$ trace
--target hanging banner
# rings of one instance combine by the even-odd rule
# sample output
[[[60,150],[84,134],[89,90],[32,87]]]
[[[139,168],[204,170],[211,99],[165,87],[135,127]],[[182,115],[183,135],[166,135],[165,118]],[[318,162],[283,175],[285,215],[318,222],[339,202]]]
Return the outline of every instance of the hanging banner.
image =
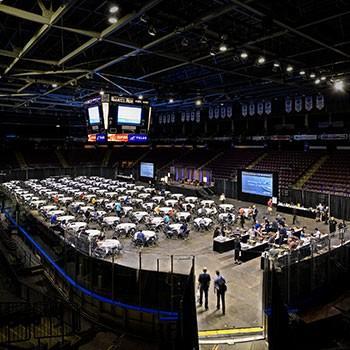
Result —
[[[224,107],[221,107],[221,112],[220,115],[221,113],[221,118],[225,118],[226,116],[226,107],[222,106]]]
[[[171,123],[175,123],[175,113],[172,113],[171,116]]]
[[[257,113],[258,115],[262,115],[264,110],[264,106],[263,102],[259,102],[257,105]]]
[[[199,123],[200,121],[200,117],[201,113],[200,110],[197,110],[196,113],[196,122]]]
[[[246,104],[242,104],[241,106],[241,110],[242,116],[245,116],[243,117],[247,116],[248,112],[248,106]]]
[[[252,116],[255,114],[255,105],[254,103],[250,103],[249,106],[249,115]]]
[[[170,124],[171,120],[171,116],[169,113],[167,116],[167,123]]]
[[[213,119],[214,115],[214,111],[212,107],[210,107],[209,110],[209,119]]]
[[[316,98],[316,108],[319,110],[323,109],[325,105],[324,100],[324,96],[322,95],[317,95]]]
[[[189,110],[187,113],[186,111],[186,121],[189,122],[191,117]]]
[[[324,140],[347,140],[348,138],[348,134],[321,134],[323,135],[319,135],[319,139]]]
[[[185,122],[185,112],[181,112],[181,122]]]
[[[219,117],[220,111],[219,107],[215,107],[214,111],[214,115],[215,119],[218,119]]]
[[[272,110],[272,106],[271,101],[265,101],[265,107],[264,105],[265,109],[265,113],[269,115],[270,113],[271,115]]]
[[[167,122],[167,116],[165,113],[163,116],[163,123],[166,124]]]
[[[232,106],[227,106],[227,117],[230,118],[232,117],[233,113]]]
[[[288,114],[289,113],[292,111],[292,100],[288,97],[286,97],[285,100],[285,110]]]
[[[301,96],[297,96],[295,99],[295,111],[297,112],[301,112],[302,110],[302,98]]]
[[[313,107],[313,97],[311,96],[306,96],[305,99],[305,108],[307,111],[311,111]]]
[[[195,111],[192,111],[191,114],[191,121],[194,122],[195,120]]]
[[[294,135],[293,138],[294,140],[299,141],[306,141],[317,140],[317,135],[306,134],[302,134],[300,135]]]
[[[162,116],[160,113],[159,117],[158,121],[159,119],[159,124],[162,124]]]

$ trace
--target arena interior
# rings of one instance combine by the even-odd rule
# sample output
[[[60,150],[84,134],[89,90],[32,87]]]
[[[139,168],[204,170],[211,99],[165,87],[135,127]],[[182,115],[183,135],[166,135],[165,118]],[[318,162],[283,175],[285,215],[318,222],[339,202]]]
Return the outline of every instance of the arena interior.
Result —
[[[347,228],[350,217],[350,3],[345,0],[264,1],[250,0],[146,0],[142,1],[42,0],[26,1],[0,0],[0,349],[80,349],[213,350],[350,349],[350,234]]]

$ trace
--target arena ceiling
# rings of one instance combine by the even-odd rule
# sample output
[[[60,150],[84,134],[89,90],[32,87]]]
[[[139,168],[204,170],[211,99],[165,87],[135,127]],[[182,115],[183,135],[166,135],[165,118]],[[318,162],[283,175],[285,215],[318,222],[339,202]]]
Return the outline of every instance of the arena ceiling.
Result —
[[[273,0],[269,1],[249,0],[120,0],[100,1],[92,0],[52,0],[22,1],[0,0],[0,109],[11,111],[39,110],[49,113],[59,111],[73,113],[81,106],[82,102],[102,90],[108,93],[139,96],[150,99],[155,106],[164,105],[174,100],[172,106],[190,104],[200,97],[207,104],[241,99],[269,97],[328,89],[333,80],[349,76],[350,46],[350,2],[346,0]]]

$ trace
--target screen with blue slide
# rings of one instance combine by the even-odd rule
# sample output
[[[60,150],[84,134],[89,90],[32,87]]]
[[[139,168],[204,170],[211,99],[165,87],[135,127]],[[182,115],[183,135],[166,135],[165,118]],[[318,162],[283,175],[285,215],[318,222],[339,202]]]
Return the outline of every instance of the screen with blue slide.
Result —
[[[246,193],[263,196],[269,197],[273,197],[273,174],[263,173],[258,173],[248,172],[242,171],[242,193]]]
[[[140,175],[141,177],[152,178],[154,177],[154,163],[142,162],[140,164]]]
[[[88,113],[89,121],[90,125],[95,125],[100,123],[100,116],[99,107],[97,106],[92,107],[88,108]]]

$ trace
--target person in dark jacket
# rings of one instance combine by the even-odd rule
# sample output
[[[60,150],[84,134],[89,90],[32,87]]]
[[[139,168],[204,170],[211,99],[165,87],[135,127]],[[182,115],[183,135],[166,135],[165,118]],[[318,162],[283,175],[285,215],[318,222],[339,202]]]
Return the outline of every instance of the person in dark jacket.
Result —
[[[333,218],[335,217],[331,217],[328,223],[329,225],[329,232],[332,237],[335,234],[337,226],[337,221]]]
[[[234,264],[241,264],[240,258],[241,246],[240,237],[236,235],[234,241]]]
[[[216,275],[214,281],[214,292],[216,293],[217,297],[217,310],[221,309],[220,308],[220,302],[221,300],[222,312],[224,316],[225,314],[225,294],[227,290],[226,282],[225,278],[221,275],[219,271],[216,271]]]
[[[205,309],[208,310],[208,292],[210,284],[211,278],[209,274],[207,273],[207,269],[205,266],[203,269],[203,272],[200,274],[198,279],[200,296],[199,297],[199,305],[202,306],[203,302],[203,293],[204,295]]]

